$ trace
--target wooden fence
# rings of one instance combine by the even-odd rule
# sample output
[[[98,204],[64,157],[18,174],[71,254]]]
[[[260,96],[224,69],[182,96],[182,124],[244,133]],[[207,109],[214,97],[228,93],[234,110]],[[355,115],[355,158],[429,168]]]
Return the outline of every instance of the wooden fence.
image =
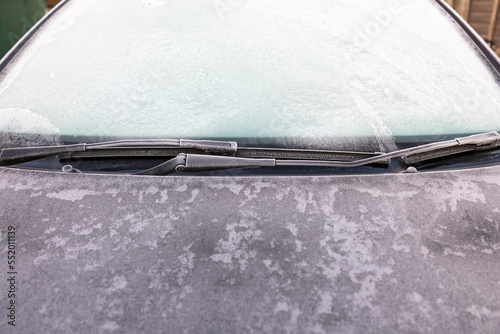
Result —
[[[446,0],[485,40],[500,56],[500,25],[498,24],[499,18],[500,0]]]

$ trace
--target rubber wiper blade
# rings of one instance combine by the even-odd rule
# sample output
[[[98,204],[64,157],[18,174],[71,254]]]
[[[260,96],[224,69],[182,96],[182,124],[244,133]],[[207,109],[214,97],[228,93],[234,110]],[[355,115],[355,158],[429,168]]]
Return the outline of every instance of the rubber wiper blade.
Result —
[[[234,154],[237,150],[237,143],[230,141],[198,140],[183,139],[146,139],[142,140],[121,140],[86,144],[86,143],[66,145],[30,147],[8,148],[4,148],[0,150],[0,166],[14,165],[39,159],[54,156],[79,152],[94,152],[98,152],[99,150],[118,149],[149,150],[147,149],[173,149],[177,148],[186,149],[195,149],[209,153],[228,154]]]

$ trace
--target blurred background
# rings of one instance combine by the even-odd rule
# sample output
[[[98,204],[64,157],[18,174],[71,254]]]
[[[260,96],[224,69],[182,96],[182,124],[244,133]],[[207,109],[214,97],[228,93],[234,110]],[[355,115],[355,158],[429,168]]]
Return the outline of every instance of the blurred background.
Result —
[[[57,5],[61,0],[0,0],[0,58],[4,56],[8,51],[43,15]],[[500,56],[500,26],[498,23],[500,0],[446,0],[446,2],[456,10],[481,36]]]
[[[62,0],[0,0],[0,58],[2,58],[23,35],[40,19],[45,15],[47,11],[51,9]]]
[[[498,23],[500,0],[445,0],[450,5],[467,21],[496,52],[498,54],[500,54],[500,26]]]

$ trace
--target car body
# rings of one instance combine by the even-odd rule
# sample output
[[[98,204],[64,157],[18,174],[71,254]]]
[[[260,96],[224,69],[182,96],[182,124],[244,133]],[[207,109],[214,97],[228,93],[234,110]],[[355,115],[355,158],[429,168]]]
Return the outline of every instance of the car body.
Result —
[[[43,159],[0,167],[0,219],[2,250],[4,265],[0,287],[8,296],[0,328],[25,332],[156,333],[495,333],[500,326],[500,177],[499,150],[499,61],[443,2],[337,1],[294,2],[128,1],[120,11],[116,1],[63,1],[0,64],[0,122],[1,161],[11,148],[72,145],[70,156],[47,154]],[[192,174],[169,170],[170,175],[136,175],[167,160],[164,153],[153,153],[150,146],[163,138],[186,139],[175,150],[235,163],[241,150],[254,159],[317,161],[321,150],[346,161],[376,157],[378,163],[365,166],[292,166],[212,170],[214,159]],[[194,140],[238,141],[236,155],[206,152]],[[392,152],[423,144],[433,149],[417,153],[421,163],[408,163],[408,150],[385,162]],[[473,151],[451,155],[445,147],[431,145],[448,140]],[[471,144],[470,134],[489,131],[488,143]],[[91,144],[105,140],[138,140],[145,142],[114,142],[105,151]],[[37,86],[28,84],[37,77]]]

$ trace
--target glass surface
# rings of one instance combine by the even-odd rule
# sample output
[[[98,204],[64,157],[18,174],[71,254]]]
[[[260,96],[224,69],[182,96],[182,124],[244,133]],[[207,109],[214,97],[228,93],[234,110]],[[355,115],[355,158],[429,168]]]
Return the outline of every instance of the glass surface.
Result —
[[[77,141],[99,140],[113,138],[228,138],[265,145],[298,146],[320,148],[342,148],[394,150],[400,137],[423,137],[441,139],[446,136],[500,130],[500,102],[499,79],[460,29],[434,1],[362,0],[274,0],[207,1],[199,0],[73,0],[38,35],[22,54],[0,76],[0,131],[7,133],[31,133],[72,137]]]

